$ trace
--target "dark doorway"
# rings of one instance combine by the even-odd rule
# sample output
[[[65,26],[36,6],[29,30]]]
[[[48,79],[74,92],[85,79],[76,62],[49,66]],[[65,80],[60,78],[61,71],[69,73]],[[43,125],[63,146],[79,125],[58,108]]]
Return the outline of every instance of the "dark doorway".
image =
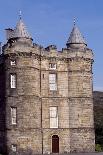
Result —
[[[53,135],[52,138],[52,153],[59,153],[59,139],[58,135]]]

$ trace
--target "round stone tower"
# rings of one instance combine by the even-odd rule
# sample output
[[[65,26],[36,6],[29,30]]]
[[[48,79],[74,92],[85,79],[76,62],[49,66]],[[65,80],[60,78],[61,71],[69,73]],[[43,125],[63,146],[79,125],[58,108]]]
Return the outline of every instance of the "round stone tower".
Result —
[[[92,91],[93,93],[92,76],[92,71],[93,55],[92,50],[88,48],[86,43],[79,30],[75,23],[67,43],[68,63],[68,92],[69,112],[69,117],[70,137],[70,147],[71,152],[91,152],[95,151],[95,142],[94,129],[93,110],[93,98]]]
[[[40,61],[39,54],[40,50],[38,46],[32,44],[32,39],[28,32],[27,31],[25,26],[21,18],[20,18],[15,29],[14,30],[10,29],[6,29],[7,33],[7,42],[3,49],[5,60],[5,66],[6,88],[5,96],[6,108],[6,124],[7,152],[11,153],[12,152],[23,152],[30,153],[35,152],[36,154],[41,153],[41,148],[42,150],[41,143],[41,102],[39,96],[40,98],[40,66],[39,59]]]

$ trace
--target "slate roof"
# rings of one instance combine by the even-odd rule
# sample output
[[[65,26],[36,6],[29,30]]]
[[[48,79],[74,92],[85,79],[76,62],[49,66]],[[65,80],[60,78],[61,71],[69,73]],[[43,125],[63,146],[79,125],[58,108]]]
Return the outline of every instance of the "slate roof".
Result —
[[[72,43],[76,44],[80,44],[78,43],[82,44],[86,44],[86,43],[80,31],[79,32],[79,28],[74,24],[73,28],[70,34],[69,38],[67,42],[67,44],[72,44],[70,43],[74,44]]]
[[[27,38],[32,39],[31,35],[29,34],[25,25],[21,18],[20,18],[15,28],[16,29],[9,29],[11,28],[7,29],[6,30],[7,40],[11,39],[12,38]]]
[[[20,18],[17,24],[15,29],[14,30],[14,37],[25,38],[32,38],[30,34],[28,32],[25,25],[22,20],[21,18]]]

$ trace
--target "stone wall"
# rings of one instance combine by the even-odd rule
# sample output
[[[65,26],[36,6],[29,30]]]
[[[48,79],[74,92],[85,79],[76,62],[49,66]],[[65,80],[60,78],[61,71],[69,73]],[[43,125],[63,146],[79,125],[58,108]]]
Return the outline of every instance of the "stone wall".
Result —
[[[26,151],[32,151],[32,153],[36,153],[37,154],[42,153],[42,146],[41,118],[41,109],[40,88],[40,62],[38,55],[35,55],[37,51],[37,48],[31,48],[30,44],[26,45],[24,44],[22,39],[22,45],[21,42],[15,42],[14,46],[6,48],[6,50],[4,50],[5,58],[6,56],[5,63],[5,68],[6,86],[6,90],[5,94],[6,100],[6,129],[7,129],[6,133],[7,143],[8,153],[12,152],[11,151],[11,147],[13,144],[17,146],[17,152]],[[17,123],[13,125],[11,122],[11,107],[13,107],[17,108]],[[16,88],[10,88],[10,74],[16,74]],[[16,64],[11,66],[11,63],[10,65],[11,60],[15,60]],[[34,49],[35,53],[34,51],[34,55],[31,54]]]
[[[55,46],[51,45],[45,49],[33,43],[29,40],[25,38],[21,38],[23,39],[18,39],[11,43],[8,42],[4,47],[4,51],[5,65],[4,69],[5,75],[5,100],[6,108],[5,106],[6,118],[6,142],[9,155],[11,152],[11,145],[14,144],[17,146],[17,150],[18,154],[21,151],[26,152],[30,151],[35,154],[44,153],[52,153],[52,135],[58,135],[59,139],[59,153],[78,152],[90,152],[94,151],[95,147],[94,138],[93,113],[92,78],[92,66],[93,58],[92,51],[88,49],[81,49],[77,50],[69,49],[64,49],[60,52],[58,52]],[[50,128],[50,107],[53,106],[58,108],[58,128]],[[51,92],[49,85],[49,74],[55,73],[57,78],[56,80],[57,84],[57,90]],[[17,124],[12,126],[11,122],[11,107],[17,107]],[[16,76],[17,84],[15,89],[10,88],[10,74],[15,72]],[[49,63],[55,63],[58,67],[54,70],[49,68]],[[10,60],[16,60],[16,65],[12,66],[10,64]]]
[[[0,60],[0,149],[1,153],[5,153],[6,151],[6,142],[5,144],[6,138],[6,129],[5,116],[6,118],[5,113],[6,106],[5,101],[5,79],[4,64],[3,57],[1,57]],[[4,149],[5,146],[5,151]]]
[[[71,128],[70,135],[70,140],[71,152],[93,152],[95,151],[94,147],[95,149],[94,133],[94,129],[86,128],[78,128],[77,130],[77,128],[73,130]]]
[[[52,151],[52,136],[54,135],[58,135],[59,139],[59,152],[62,153],[66,153],[70,152],[70,131],[68,129],[64,128],[60,128],[58,129],[43,129],[43,152],[44,154],[51,153]]]

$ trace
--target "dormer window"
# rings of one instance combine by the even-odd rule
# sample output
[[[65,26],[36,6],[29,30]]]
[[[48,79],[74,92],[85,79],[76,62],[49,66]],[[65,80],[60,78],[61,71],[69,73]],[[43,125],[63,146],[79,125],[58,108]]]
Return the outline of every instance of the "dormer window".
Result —
[[[57,64],[53,63],[50,63],[49,65],[49,69],[56,70],[57,68]]]
[[[11,60],[10,62],[11,66],[15,66],[16,64],[16,60]]]

